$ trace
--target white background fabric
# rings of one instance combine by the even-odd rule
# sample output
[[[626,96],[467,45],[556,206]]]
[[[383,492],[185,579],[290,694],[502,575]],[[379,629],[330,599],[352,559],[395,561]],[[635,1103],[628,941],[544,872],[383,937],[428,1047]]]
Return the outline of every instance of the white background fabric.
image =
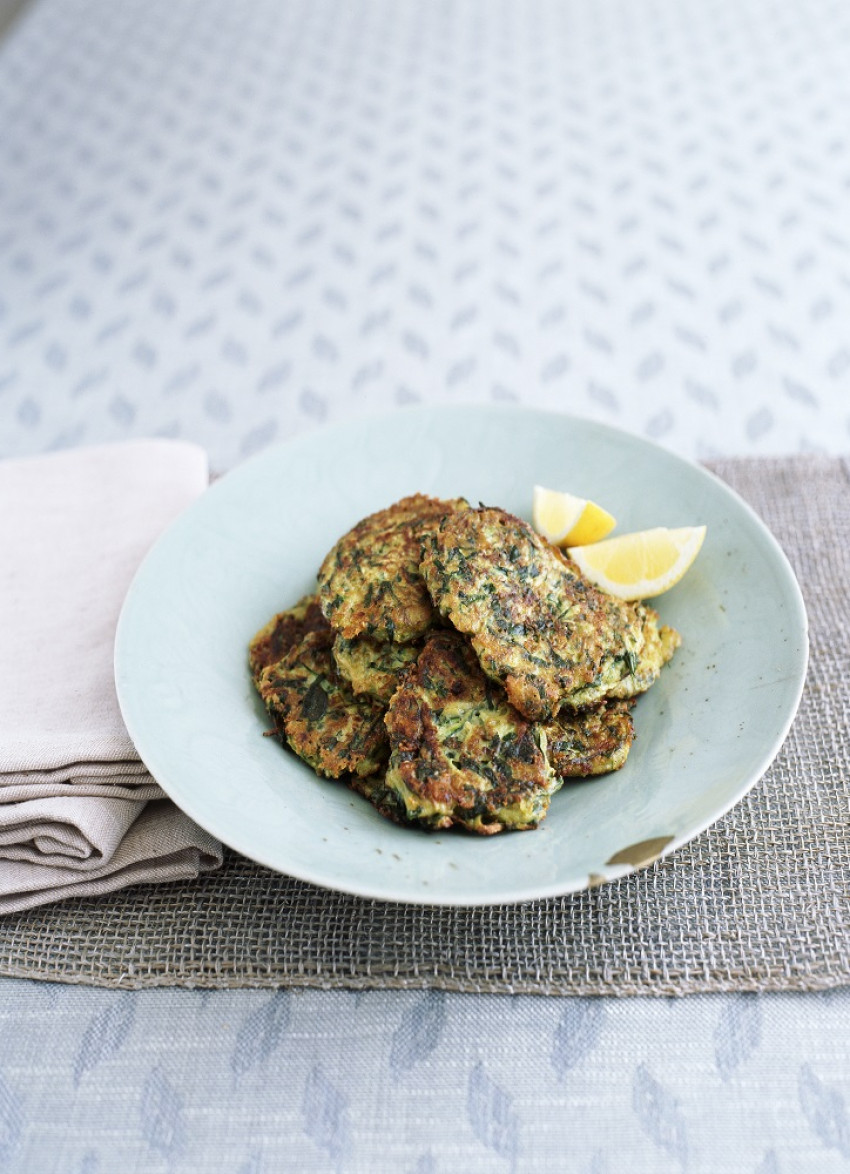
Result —
[[[0,53],[0,455],[14,456],[132,436],[173,435],[201,442],[221,470],[264,445],[349,413],[421,402],[512,400],[575,411],[630,428],[688,455],[847,450],[850,409],[850,161],[850,7],[835,0],[639,0],[345,4],[343,0],[126,0],[40,0]],[[238,1171],[399,1170],[737,1171],[767,1174],[845,1169],[850,1155],[850,999],[845,991],[826,996],[584,1002],[456,996],[146,992],[129,994],[4,982],[0,1048],[0,1155],[9,1169]]]
[[[693,996],[681,1000],[455,996],[427,993],[106,991],[0,980],[0,1153],[15,1171],[63,1170],[81,1174],[224,1171],[240,1174],[278,1174],[282,1171],[429,1174],[473,1170],[579,1174],[649,1174],[682,1170],[711,1174],[844,1174],[850,1152],[846,1106],[849,1000],[845,991],[803,998],[791,995]]]
[[[577,411],[645,433],[689,454],[847,448],[850,410],[850,228],[847,215],[850,10],[837,0],[531,0],[527,3],[309,0],[124,0],[44,0],[7,43],[0,77],[0,451],[8,453],[158,432],[202,440],[219,470],[267,443],[348,412],[426,401],[511,399]]]

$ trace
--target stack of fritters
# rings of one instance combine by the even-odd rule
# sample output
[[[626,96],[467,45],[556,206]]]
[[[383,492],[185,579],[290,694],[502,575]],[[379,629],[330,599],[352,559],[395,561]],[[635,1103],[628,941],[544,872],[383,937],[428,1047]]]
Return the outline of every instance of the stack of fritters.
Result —
[[[614,771],[624,764],[635,734],[630,711],[635,696],[650,687],[681,641],[674,629],[659,626],[657,614],[643,603],[627,604],[594,588],[562,553],[548,544],[523,521],[497,508],[473,508],[463,499],[444,501],[416,494],[364,519],[336,543],[319,568],[317,593],[274,617],[252,640],[248,656],[252,676],[281,740],[323,776],[344,779],[388,818],[429,828],[463,827],[481,834],[533,828],[545,817],[552,794],[568,779]]]

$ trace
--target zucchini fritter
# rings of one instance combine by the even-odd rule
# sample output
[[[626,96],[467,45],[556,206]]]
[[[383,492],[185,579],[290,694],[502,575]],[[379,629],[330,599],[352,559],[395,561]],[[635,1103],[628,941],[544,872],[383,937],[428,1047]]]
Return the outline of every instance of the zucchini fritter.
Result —
[[[421,642],[401,644],[390,641],[379,641],[367,636],[350,639],[337,635],[334,641],[333,654],[340,675],[349,682],[355,694],[367,694],[381,701],[388,702],[395,690],[401,672],[417,658],[421,649]]]
[[[355,697],[349,685],[338,675],[332,653],[333,633],[328,630],[307,632],[280,660],[263,669],[257,681],[257,687],[275,724],[276,731],[294,752],[323,776],[337,778],[349,772],[364,776],[380,770],[388,757],[388,741],[383,722],[384,707],[368,697]]]
[[[368,801],[386,819],[403,826],[411,826],[411,822],[403,799],[400,794],[387,786],[385,773],[380,772],[364,777],[351,775],[347,781],[350,788]]]
[[[407,643],[423,636],[434,620],[434,608],[419,571],[423,537],[449,512],[468,507],[462,500],[444,501],[416,493],[362,520],[338,541],[324,559],[318,574],[319,594],[322,611],[334,629],[347,639],[367,635],[379,640]]]
[[[606,694],[610,698],[625,698],[634,697],[646,691],[658,677],[664,665],[670,661],[676,650],[681,644],[681,636],[674,628],[664,625],[659,625],[659,616],[652,608],[641,603],[637,607],[643,618],[644,643],[633,671]]]
[[[555,773],[562,779],[584,777],[615,771],[624,765],[634,738],[634,728],[628,702],[619,701],[599,705],[591,709],[580,711],[563,710],[558,716],[542,724],[547,738],[547,753]]]
[[[447,828],[455,824],[481,834],[533,828],[545,817],[551,796],[561,786],[546,757],[545,738],[539,726],[528,722],[508,701],[503,690],[484,675],[467,640],[452,631],[435,631],[429,635],[416,662],[403,673],[385,719],[391,746],[391,755],[382,793],[369,797],[391,818],[402,819],[432,828]]]
[[[249,645],[249,665],[252,676],[257,679],[264,668],[280,660],[307,632],[327,630],[329,626],[322,613],[316,595],[306,595],[293,607],[277,614],[255,634]]]
[[[634,737],[632,699],[650,687],[682,641],[644,602],[625,603],[592,585],[565,554],[542,539],[527,523],[500,509],[470,506],[463,498],[444,501],[416,493],[364,519],[337,542],[320,567],[317,592],[274,616],[249,642],[249,663],[253,680],[273,720],[274,733],[322,777],[342,778],[389,820],[432,829],[457,826],[482,835],[537,827],[564,780],[616,771],[625,763]]]
[[[643,621],[636,608],[599,591],[523,521],[499,509],[482,507],[448,515],[426,539],[421,571],[437,608],[460,631],[468,634],[485,674],[505,685],[510,702],[530,720],[543,720],[556,715],[563,706],[585,707],[599,701],[633,669],[644,642]]]

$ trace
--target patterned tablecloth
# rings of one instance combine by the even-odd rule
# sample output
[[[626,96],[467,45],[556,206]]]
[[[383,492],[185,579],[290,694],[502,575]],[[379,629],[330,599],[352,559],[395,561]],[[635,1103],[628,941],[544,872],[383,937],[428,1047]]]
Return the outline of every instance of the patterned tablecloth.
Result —
[[[509,400],[577,412],[633,429],[692,457],[847,450],[850,421],[850,161],[850,8],[833,0],[548,0],[425,4],[404,0],[207,0],[38,0],[0,46],[0,457],[152,433],[197,439],[223,470],[261,447],[345,414],[409,404]],[[2,979],[0,1047],[0,1165],[17,1171],[390,1171],[493,1170],[780,1172],[845,1170],[850,1159],[850,994],[695,995],[682,1000],[515,997],[412,992],[108,991]]]

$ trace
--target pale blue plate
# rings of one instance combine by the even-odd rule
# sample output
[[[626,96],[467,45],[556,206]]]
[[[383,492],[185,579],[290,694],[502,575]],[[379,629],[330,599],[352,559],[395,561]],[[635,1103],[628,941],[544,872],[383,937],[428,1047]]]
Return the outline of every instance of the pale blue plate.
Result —
[[[807,663],[806,615],[797,582],[780,547],[749,507],[712,475],[653,444],[603,425],[552,413],[508,408],[442,407],[346,421],[261,453],[220,480],[167,530],[149,554],[130,588],[118,626],[115,661],[118,695],[127,727],[146,766],[179,807],[232,848],[271,868],[329,888],[392,901],[461,905],[513,902],[567,893],[615,878],[674,851],[727,812],[760,778],[780,748],[799,704]],[[617,515],[619,532],[662,525],[708,524],[705,546],[685,579],[656,602],[662,618],[680,630],[684,643],[672,664],[634,710],[637,738],[624,770],[600,779],[566,785],[554,798],[546,822],[536,831],[481,838],[461,833],[428,834],[390,824],[342,785],[320,780],[263,731],[269,726],[246,669],[246,643],[263,622],[310,590],[321,558],[340,535],[365,515],[416,491],[497,505],[528,518],[534,482],[596,499]]]

